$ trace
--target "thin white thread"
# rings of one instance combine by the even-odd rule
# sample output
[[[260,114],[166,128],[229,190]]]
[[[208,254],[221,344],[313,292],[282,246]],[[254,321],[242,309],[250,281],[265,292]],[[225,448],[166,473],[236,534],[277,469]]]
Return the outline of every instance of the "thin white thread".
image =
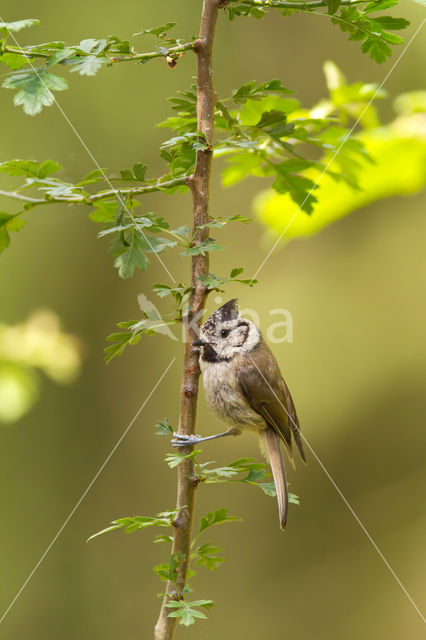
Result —
[[[329,480],[367,537],[372,545],[383,561],[417,612],[426,624],[426,620],[421,611],[393,569],[372,537],[352,507],[324,465],[306,438],[300,430],[299,426],[296,424],[279,398],[253,359],[249,356],[251,361],[285,412],[297,431],[300,435],[319,464]]]
[[[165,376],[176,359],[175,356],[169,364],[147,397],[125,430],[91,481],[86,489],[81,496],[44,552],[32,570],[15,596],[5,611],[0,619],[1,624],[41,564],[55,543],[70,520],[92,487],[117,449],[140,414]]]
[[[45,88],[51,95],[56,106],[95,165],[100,172],[104,179],[116,196],[119,202],[128,214],[133,222],[148,244],[150,248],[173,282],[177,282],[170,272],[161,258],[152,245],[149,239],[135,219],[132,212],[128,208],[120,195],[120,191],[115,188],[80,135],[66,114],[53,93],[44,82],[37,69],[29,58],[28,60],[29,64]],[[9,33],[17,46],[22,49],[22,48],[12,31]],[[0,21],[4,22],[1,16],[0,17]]]
[[[424,18],[406,45],[401,53],[392,66],[368,103],[343,140],[343,141],[335,152],[327,165],[307,195],[288,223],[251,279],[251,282],[253,282],[278,245],[300,211],[305,203],[310,197],[324,175],[332,164],[346,142],[351,135],[363,116],[382,88],[420,31],[424,24],[426,18]]]

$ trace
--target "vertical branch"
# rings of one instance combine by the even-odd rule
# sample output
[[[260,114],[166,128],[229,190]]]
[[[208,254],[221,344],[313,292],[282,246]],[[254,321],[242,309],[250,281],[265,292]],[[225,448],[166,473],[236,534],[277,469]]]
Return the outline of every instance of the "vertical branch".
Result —
[[[203,5],[199,38],[194,43],[197,59],[197,109],[198,131],[204,135],[209,148],[197,152],[195,169],[190,181],[193,200],[193,218],[194,244],[199,244],[208,238],[208,228],[198,229],[208,221],[209,185],[210,181],[212,154],[210,147],[213,143],[214,117],[216,98],[212,81],[212,50],[218,11],[223,4],[223,0],[204,0]],[[192,342],[198,338],[194,324],[200,325],[208,291],[201,283],[199,277],[208,275],[209,269],[208,251],[205,255],[197,255],[191,257],[191,281],[193,289],[190,298],[189,311],[184,321],[186,326],[186,337],[180,397],[179,433],[189,435],[195,433],[197,402],[200,372],[197,353],[191,348]],[[169,581],[155,630],[155,640],[172,640],[175,635],[177,619],[168,617],[170,610],[166,605],[172,597],[181,598],[185,584],[190,555],[191,535],[196,484],[193,479],[193,462],[187,458],[178,466],[177,515],[175,524],[172,554],[181,553],[182,561],[178,569],[176,587]]]

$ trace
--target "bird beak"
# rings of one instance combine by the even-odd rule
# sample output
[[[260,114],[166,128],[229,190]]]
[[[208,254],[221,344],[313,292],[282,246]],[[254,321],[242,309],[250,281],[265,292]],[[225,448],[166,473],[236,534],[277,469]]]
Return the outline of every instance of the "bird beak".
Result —
[[[194,341],[192,344],[193,347],[200,347],[205,345],[206,343],[201,339]]]

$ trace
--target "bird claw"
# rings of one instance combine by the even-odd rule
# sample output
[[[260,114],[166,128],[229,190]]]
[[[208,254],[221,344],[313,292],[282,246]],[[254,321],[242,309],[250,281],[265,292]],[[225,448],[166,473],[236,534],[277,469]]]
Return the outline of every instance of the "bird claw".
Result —
[[[173,433],[174,438],[170,441],[173,447],[182,447],[194,445],[199,443],[202,439],[201,437],[194,435],[190,435],[175,433]]]

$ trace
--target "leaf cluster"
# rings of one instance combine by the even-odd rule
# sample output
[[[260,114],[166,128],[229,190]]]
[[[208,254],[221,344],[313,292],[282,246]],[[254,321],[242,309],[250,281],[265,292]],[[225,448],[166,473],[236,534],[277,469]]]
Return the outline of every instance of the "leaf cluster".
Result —
[[[340,27],[342,31],[349,34],[349,40],[360,41],[362,52],[368,54],[370,58],[378,63],[384,62],[388,56],[392,55],[391,45],[398,45],[403,43],[403,38],[390,32],[397,30],[402,30],[409,26],[409,21],[403,18],[396,18],[386,15],[372,18],[370,14],[385,10],[398,4],[398,0],[365,0],[365,2],[351,2],[351,0],[325,0],[321,2],[287,2],[280,0],[271,0],[261,3],[256,0],[230,0],[227,10],[230,21],[238,17],[253,17],[259,19],[263,18],[268,10],[279,10],[285,17],[294,12],[300,12],[331,17],[332,22]],[[319,11],[322,7],[326,8],[327,12]]]
[[[145,54],[138,53],[128,40],[124,40],[116,36],[109,36],[105,38],[86,38],[76,45],[69,46],[60,41],[55,41],[22,47],[17,46],[14,34],[25,28],[38,25],[40,21],[33,19],[26,19],[8,23],[0,21],[0,64],[2,63],[12,71],[2,84],[4,88],[15,89],[14,104],[22,107],[26,115],[36,115],[45,107],[52,105],[55,101],[54,92],[68,89],[68,84],[64,77],[51,73],[51,69],[55,64],[84,76],[94,76],[102,67],[125,61],[133,61],[141,63],[160,57],[166,58],[169,65],[174,67],[178,58],[186,51],[193,48],[192,40],[186,43],[180,39],[167,37],[167,31],[174,27],[175,22],[136,32],[133,36],[152,35],[156,36],[156,45],[153,51]]]
[[[194,463],[194,481],[207,484],[224,482],[241,483],[259,487],[268,495],[275,495],[274,484],[262,481],[271,475],[266,464],[256,462],[250,458],[241,458],[224,467],[211,468],[212,462],[202,463],[197,458],[201,450],[194,450],[189,453],[174,452],[166,455],[166,462],[171,469],[175,468],[185,460],[190,458]],[[190,626],[198,619],[207,618],[198,608],[208,608],[214,604],[212,600],[185,600],[186,594],[192,591],[191,587],[187,584],[181,593],[178,584],[178,569],[187,558],[182,552],[170,553],[168,560],[154,567],[154,571],[162,581],[172,583],[175,592],[169,596],[167,607],[171,610],[168,617],[176,617],[183,626]],[[215,570],[225,561],[221,554],[221,548],[211,542],[200,542],[200,537],[213,526],[240,521],[238,517],[229,515],[226,508],[220,508],[201,516],[198,528],[192,540],[188,560],[198,567],[204,567],[211,571]],[[89,540],[109,532],[120,529],[127,533],[152,527],[174,527],[179,510],[170,510],[151,517],[139,516],[121,518],[113,521],[111,525],[91,536]],[[166,418],[153,425],[157,435],[169,435],[174,431]],[[154,542],[165,542],[169,544],[173,542],[172,536],[159,534],[155,536]],[[195,576],[195,570],[188,568],[187,574],[189,578]],[[298,498],[290,493],[290,501],[298,504]]]
[[[349,34],[349,40],[360,41],[362,52],[368,54],[371,59],[379,63],[384,62],[393,52],[390,45],[398,45],[404,43],[403,38],[390,32],[404,29],[410,25],[409,21],[403,18],[397,18],[390,16],[371,16],[371,14],[398,4],[398,0],[380,0],[367,3],[362,9],[356,6],[341,6],[339,15],[334,11],[331,21],[339,26],[342,31]]]

